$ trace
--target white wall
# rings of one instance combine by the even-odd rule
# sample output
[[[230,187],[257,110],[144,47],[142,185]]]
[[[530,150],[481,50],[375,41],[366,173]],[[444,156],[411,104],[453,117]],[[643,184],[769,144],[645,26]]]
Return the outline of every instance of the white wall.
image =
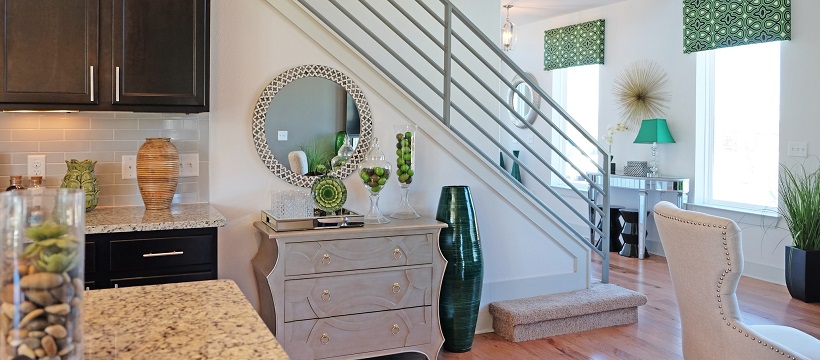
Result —
[[[228,220],[228,225],[219,231],[219,277],[234,279],[253,304],[256,300],[250,262],[259,244],[252,223],[259,218],[260,210],[268,208],[272,191],[291,187],[271,174],[258,157],[252,141],[251,120],[253,107],[260,92],[269,81],[285,70],[302,64],[322,64],[334,67],[350,76],[362,89],[371,107],[374,125],[374,135],[388,142],[393,135],[393,124],[424,123],[417,138],[417,173],[411,191],[413,205],[422,216],[434,218],[441,185],[470,185],[478,219],[485,262],[484,293],[478,331],[487,331],[490,327],[486,306],[489,301],[572,290],[586,286],[588,251],[576,243],[561,244],[550,240],[538,224],[497,192],[498,175],[481,177],[480,170],[463,165],[457,151],[432,140],[448,132],[439,125],[417,117],[418,110],[401,108],[407,100],[396,100],[400,94],[375,77],[362,78],[357,75],[365,65],[348,51],[329,43],[320,45],[291,22],[295,14],[285,17],[264,0],[231,1],[220,0],[212,2],[211,130],[210,201]],[[367,196],[362,184],[353,176],[344,180],[349,190],[347,207],[359,211],[366,210]],[[490,23],[487,28],[496,28],[500,6],[495,0],[463,4],[473,13],[485,13],[489,7],[495,14],[480,17]],[[388,213],[398,205],[398,184],[391,180],[382,194],[380,204],[383,212]],[[277,3],[277,7],[290,5]]]
[[[695,128],[696,110],[696,54],[682,54],[682,12],[679,1],[631,0],[612,5],[524,25],[519,27],[519,44],[511,55],[524,69],[534,74],[543,88],[551,90],[552,73],[543,71],[543,34],[544,30],[602,18],[606,20],[605,64],[601,67],[600,88],[599,139],[606,131],[607,127],[617,122],[618,107],[612,93],[612,86],[617,75],[629,64],[637,60],[651,60],[657,62],[667,74],[671,100],[666,115],[670,129],[677,143],[659,145],[660,172],[668,175],[695,178],[696,132]],[[780,162],[789,164],[803,160],[786,157],[786,144],[791,141],[808,142],[811,165],[816,166],[820,147],[820,124],[814,119],[820,111],[820,105],[814,98],[820,89],[820,71],[816,66],[820,61],[820,48],[816,34],[820,33],[820,24],[810,18],[820,12],[820,2],[803,1],[792,3],[792,41],[782,42],[781,65],[781,95]],[[739,222],[744,234],[745,274],[774,282],[783,283],[784,253],[783,247],[790,242],[788,231],[772,217],[692,206],[693,209],[731,218]],[[618,133],[611,149],[620,170],[627,160],[650,160],[649,146],[632,143],[635,133]],[[613,203],[637,208],[637,195],[627,191],[613,190]],[[650,221],[648,245],[650,252],[663,253],[654,226]],[[659,201],[660,195],[650,195],[650,202]],[[699,184],[692,182],[692,191],[698,191]],[[662,199],[672,201],[674,197],[667,194]]]

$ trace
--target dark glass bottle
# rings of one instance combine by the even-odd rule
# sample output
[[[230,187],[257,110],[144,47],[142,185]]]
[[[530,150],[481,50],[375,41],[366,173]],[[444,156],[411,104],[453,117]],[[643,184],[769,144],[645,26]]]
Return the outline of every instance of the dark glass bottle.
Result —
[[[6,188],[6,191],[17,190],[24,190],[25,188],[22,184],[22,176],[16,175],[14,176],[10,176],[10,186]]]

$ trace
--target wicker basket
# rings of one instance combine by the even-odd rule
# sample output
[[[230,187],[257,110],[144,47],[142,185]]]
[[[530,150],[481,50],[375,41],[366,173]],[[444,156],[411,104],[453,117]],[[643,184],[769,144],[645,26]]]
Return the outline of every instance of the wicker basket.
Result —
[[[146,210],[157,210],[169,208],[177,186],[179,174],[179,156],[176,147],[171,143],[170,138],[146,138],[146,142],[141,146],[137,154],[137,179],[140,191]]]

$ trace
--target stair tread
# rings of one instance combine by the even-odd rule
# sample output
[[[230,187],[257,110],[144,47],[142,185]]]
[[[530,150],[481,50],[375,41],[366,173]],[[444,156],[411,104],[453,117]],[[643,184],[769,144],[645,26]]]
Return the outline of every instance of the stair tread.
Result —
[[[489,309],[494,318],[516,325],[566,318],[640,306],[646,304],[647,300],[646,295],[612,284],[593,284],[589,288],[569,292],[496,302],[490,304]]]

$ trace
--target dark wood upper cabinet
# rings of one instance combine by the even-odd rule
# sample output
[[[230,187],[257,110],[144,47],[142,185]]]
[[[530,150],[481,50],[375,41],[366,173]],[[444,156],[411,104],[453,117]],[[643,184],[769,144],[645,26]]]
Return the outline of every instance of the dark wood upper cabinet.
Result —
[[[3,53],[0,57],[0,110],[70,110],[95,111],[180,112],[191,113],[208,111],[209,63],[209,0],[0,0],[0,17],[4,22],[0,32]]]
[[[98,52],[99,0],[3,0],[0,9],[3,25],[0,29],[0,39],[4,56],[0,56],[0,69],[2,76],[0,91],[0,102],[11,103],[98,104]]]
[[[112,60],[114,68],[114,104],[151,105],[206,105],[206,60],[208,56],[206,43],[206,2],[201,0],[115,0],[113,10]]]

